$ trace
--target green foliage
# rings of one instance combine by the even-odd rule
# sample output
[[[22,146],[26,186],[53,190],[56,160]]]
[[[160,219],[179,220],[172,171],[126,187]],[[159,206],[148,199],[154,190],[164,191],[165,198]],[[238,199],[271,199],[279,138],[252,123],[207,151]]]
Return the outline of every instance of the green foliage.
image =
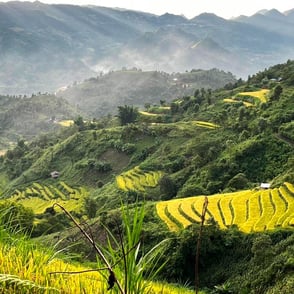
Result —
[[[281,94],[282,94],[283,90],[282,86],[281,85],[277,85],[274,89],[272,96],[269,98],[272,100],[277,100],[279,99]]]
[[[102,118],[108,113],[115,114],[118,106],[124,104],[131,105],[135,105],[143,109],[145,105],[149,108],[149,106],[160,103],[160,101],[168,103],[175,98],[188,95],[193,95],[194,90],[202,87],[206,89],[211,88],[215,89],[221,87],[230,82],[235,83],[236,79],[232,74],[216,69],[209,70],[195,70],[190,72],[170,74],[164,72],[154,71],[127,70],[113,71],[95,78],[90,79],[69,88],[62,92],[62,96],[74,105],[79,104],[79,108],[90,117]],[[190,84],[186,89],[182,87],[183,84]],[[176,84],[173,79],[177,79]]]
[[[94,200],[94,199],[89,196],[84,198],[84,209],[87,216],[90,219],[95,217],[98,209],[98,206],[97,201]]]
[[[85,187],[90,191],[92,197],[85,201],[84,209],[89,218],[99,217],[101,211],[109,211],[110,222],[113,230],[117,227],[115,223],[116,217],[115,209],[120,206],[120,197],[131,203],[144,197],[153,200],[175,198],[209,194],[255,187],[261,182],[269,182],[276,185],[286,180],[293,183],[293,146],[294,142],[293,123],[294,116],[293,81],[293,62],[275,66],[253,76],[246,83],[241,80],[222,89],[214,91],[192,88],[170,104],[170,109],[154,106],[154,101],[144,101],[150,111],[165,112],[154,125],[136,118],[137,109],[133,106],[120,106],[123,126],[117,126],[117,122],[110,115],[100,120],[85,121],[75,113],[76,124],[53,134],[44,134],[30,142],[17,135],[13,137],[11,132],[9,138],[17,143],[0,158],[1,197],[10,197],[14,192],[35,197],[36,191],[32,190],[29,195],[22,192],[31,190],[31,183],[37,182],[47,187],[54,185],[56,181],[50,178],[50,172],[56,170],[60,172],[60,180],[68,183],[69,188],[77,185]],[[238,287],[245,293],[253,289],[256,293],[273,289],[278,289],[276,293],[290,289],[288,275],[291,270],[291,258],[284,259],[283,254],[277,253],[275,245],[283,241],[271,239],[271,244],[264,236],[259,239],[252,235],[243,235],[232,229],[227,232],[221,232],[211,224],[204,235],[204,251],[201,263],[203,286],[208,286],[215,291],[237,291]],[[178,236],[174,244],[175,253],[170,252],[166,254],[172,257],[171,267],[167,270],[168,278],[178,281],[192,280],[193,256],[197,225],[195,225],[196,232],[187,231]],[[131,170],[138,165],[142,173],[151,175],[155,171],[164,171],[165,175],[157,188],[148,188],[139,173],[128,177],[128,187],[143,185],[145,192],[131,188],[124,192],[116,188],[115,177]],[[45,207],[38,217],[38,223],[33,231],[35,235],[62,230],[69,225],[58,212],[54,213]],[[233,97],[242,92],[261,90],[262,87],[270,89],[269,101],[246,108],[243,103],[224,104],[223,98]],[[157,235],[158,227],[148,222],[152,230],[148,232],[148,238],[160,241]],[[8,128],[11,122],[10,115],[0,116],[1,127]],[[200,121],[220,126],[217,128],[203,128],[196,124]],[[198,71],[194,71],[184,76],[173,76],[188,81]],[[169,98],[156,95],[163,105],[168,105],[171,94]],[[254,273],[253,264],[260,264],[260,276]],[[67,198],[65,185],[58,195]],[[258,246],[263,245],[267,252],[257,253]],[[285,281],[279,277],[278,270],[285,274]],[[156,73],[157,80],[163,78],[162,73]],[[46,129],[39,119],[35,118],[42,127],[42,131]],[[33,100],[26,100],[30,106],[35,105]],[[35,114],[43,112],[33,106]],[[92,83],[96,86],[101,82],[95,79]],[[8,147],[8,139],[0,139]],[[41,194],[45,197],[50,194],[44,190]],[[104,114],[109,105],[100,109]],[[134,102],[134,95],[128,100],[123,101]],[[51,104],[47,97],[43,97],[45,102]],[[19,114],[27,108],[23,105]],[[244,276],[237,279],[237,273]],[[284,235],[283,239],[288,240],[288,235]],[[72,117],[70,113],[63,118]],[[182,268],[188,269],[183,274]],[[192,262],[188,267],[186,261]],[[228,279],[231,285],[225,284]],[[93,112],[98,113],[93,106]],[[151,247],[147,241],[146,246]]]
[[[0,116],[0,128],[1,132],[0,149],[11,144],[9,142],[16,142],[23,138],[31,140],[32,137],[40,134],[46,132],[59,130],[62,127],[55,122],[55,120],[69,119],[77,115],[75,108],[62,98],[57,98],[55,95],[41,94],[39,95],[35,95],[31,97],[18,97],[0,96],[0,103],[1,107]]]
[[[13,202],[5,201],[7,202],[4,202],[0,203],[0,210],[1,214],[0,221],[0,225],[5,228],[14,232],[31,233],[31,232],[33,228],[34,214],[32,210],[32,209],[27,208],[20,204]]]
[[[293,266],[290,261],[293,249],[293,232],[289,231],[280,231],[274,232],[269,235],[263,233],[247,235],[241,233],[234,227],[224,231],[212,224],[209,226],[205,226],[201,242],[200,263],[200,284],[211,289],[210,293],[275,293],[269,290],[274,289],[275,285],[282,281],[285,274],[289,278],[293,273]],[[163,278],[174,281],[188,281],[193,284],[194,278],[194,265],[199,227],[196,223],[184,231],[180,232],[177,238],[172,239],[165,255],[169,257],[166,269],[161,275]],[[291,278],[287,281],[291,284]],[[289,290],[284,293],[290,293]]]
[[[228,188],[230,188],[236,190],[243,190],[247,188],[248,188],[248,183],[249,183],[247,178],[245,174],[241,173],[239,173],[233,177],[228,183]]]
[[[166,200],[173,198],[176,195],[177,191],[176,186],[172,179],[169,177],[165,175],[164,176],[160,178],[159,182],[161,197],[161,199]]]
[[[130,123],[134,123],[136,120],[138,116],[138,109],[133,106],[130,106],[127,105],[123,106],[118,106],[118,116],[121,125],[125,125]]]

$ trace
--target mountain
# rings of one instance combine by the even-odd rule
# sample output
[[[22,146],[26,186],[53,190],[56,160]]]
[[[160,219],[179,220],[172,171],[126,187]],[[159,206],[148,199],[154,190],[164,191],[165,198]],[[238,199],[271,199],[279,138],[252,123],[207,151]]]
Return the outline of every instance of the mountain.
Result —
[[[293,19],[291,19],[290,15],[284,14],[275,9],[271,9],[273,10],[268,10],[259,12],[249,17],[236,18],[238,19],[235,19],[244,23],[250,24],[263,29],[263,30],[274,33],[274,35],[281,35],[283,38],[279,41],[284,42],[288,42],[288,41],[292,42],[294,37],[291,28],[293,24]]]
[[[202,67],[206,69],[220,67],[220,70],[230,71],[239,76],[244,77],[271,65],[294,57],[293,17],[291,11],[281,13],[275,10],[258,13],[250,17],[241,17],[234,20],[225,20],[213,14],[205,13],[190,19],[180,16],[169,14],[158,16],[152,14],[135,11],[94,6],[49,5],[38,2],[15,2],[0,3],[0,65],[2,69],[0,76],[0,94],[30,94],[36,92],[53,92],[57,89],[68,85],[75,81],[80,81],[100,73],[125,67],[130,68],[135,67],[145,70],[155,70],[173,72],[184,71]],[[217,51],[209,50],[207,56],[200,50],[190,50],[192,45],[209,39],[215,42]]]
[[[133,105],[142,109],[148,104],[158,104],[161,99],[169,102],[184,95],[193,95],[194,91],[201,88],[209,89],[214,89],[222,87],[230,83],[235,83],[236,79],[231,73],[227,73],[216,69],[208,70],[197,70],[195,69],[190,72],[169,74],[162,71],[143,71],[136,68],[115,71],[100,75],[95,78],[91,78],[83,82],[75,84],[59,91],[55,94],[59,97],[65,98],[71,105],[75,105],[84,114],[91,118],[99,118],[108,114],[116,114],[118,106],[125,105]],[[192,56],[194,50],[202,51],[202,56],[207,55],[207,47],[215,44],[207,41],[203,44],[199,44],[199,48],[190,48],[186,56],[183,55],[182,61],[187,63]],[[162,38],[158,38],[159,42],[164,42]],[[216,48],[213,52],[219,52]],[[176,50],[174,43],[172,47]],[[155,51],[160,49],[156,48]]]

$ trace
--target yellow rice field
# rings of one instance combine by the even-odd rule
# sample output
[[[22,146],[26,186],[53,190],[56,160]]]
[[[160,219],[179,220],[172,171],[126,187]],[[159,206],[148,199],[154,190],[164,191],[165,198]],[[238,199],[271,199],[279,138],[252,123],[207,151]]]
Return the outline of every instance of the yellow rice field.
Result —
[[[33,210],[35,214],[39,214],[44,213],[46,209],[53,206],[53,204],[58,202],[60,204],[70,211],[80,211],[82,206],[82,199],[87,195],[87,191],[81,187],[76,189],[72,188],[64,182],[60,181],[56,186],[49,185],[45,185],[35,182],[30,186],[23,190],[15,190],[14,194],[8,199],[10,200],[19,203]]]
[[[116,177],[116,181],[118,188],[124,191],[139,191],[144,192],[147,187],[152,187],[150,188],[157,186],[159,180],[162,176],[164,172],[158,171],[147,171],[149,172],[142,171],[138,166],[126,172],[125,172],[120,175]]]
[[[238,95],[245,96],[251,96],[260,100],[260,102],[266,103],[267,101],[267,97],[270,90],[266,89],[260,89],[262,90],[251,92],[242,92],[238,93]]]
[[[258,100],[263,103],[266,103],[268,99],[268,94],[270,90],[266,89],[261,89],[257,91],[247,92],[240,92],[231,98],[227,98],[223,99],[224,102],[229,103],[243,103],[244,106],[249,107],[255,106],[256,105],[252,103],[247,101],[242,100],[242,97],[245,96],[249,96],[254,98]]]
[[[288,228],[294,226],[294,186],[290,183],[285,183],[282,187],[272,189],[255,191],[247,190],[231,193],[219,194],[208,196],[208,210],[206,216],[206,221],[212,217],[218,224],[220,228],[225,229],[232,225],[237,225],[241,231],[246,233],[253,232],[259,232],[267,230],[272,230],[278,227]],[[195,222],[199,222],[205,196],[192,197],[159,202],[156,206],[157,213],[167,226],[174,231],[180,229],[179,225],[186,227]]]
[[[72,120],[60,120],[62,121],[58,121],[58,124],[65,127],[68,127],[74,124],[74,121]]]
[[[92,269],[84,267],[80,265],[73,265],[55,257],[53,252],[50,253],[45,250],[41,250],[26,244],[26,241],[15,242],[14,245],[8,245],[0,242],[0,288],[5,289],[5,293],[9,294],[22,293],[58,293],[62,294],[85,293],[96,293],[103,294],[110,293],[107,289],[108,285],[107,280],[102,275],[102,271],[95,271],[77,274],[55,273],[58,272],[79,272]],[[164,294],[188,294],[195,293],[187,289],[178,287],[164,283],[155,283],[146,281],[146,291],[143,293]],[[103,270],[103,274],[107,276],[107,272]],[[4,286],[4,279],[6,283]],[[8,281],[12,282],[10,285]]]

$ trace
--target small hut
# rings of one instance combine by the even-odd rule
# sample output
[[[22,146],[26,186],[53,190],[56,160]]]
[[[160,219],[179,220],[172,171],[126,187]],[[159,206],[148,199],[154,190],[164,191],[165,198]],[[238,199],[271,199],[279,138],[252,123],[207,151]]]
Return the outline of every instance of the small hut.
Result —
[[[260,189],[269,189],[271,185],[270,183],[261,183],[260,185]]]
[[[54,171],[50,173],[51,177],[51,178],[56,179],[60,176],[60,173],[58,171]]]

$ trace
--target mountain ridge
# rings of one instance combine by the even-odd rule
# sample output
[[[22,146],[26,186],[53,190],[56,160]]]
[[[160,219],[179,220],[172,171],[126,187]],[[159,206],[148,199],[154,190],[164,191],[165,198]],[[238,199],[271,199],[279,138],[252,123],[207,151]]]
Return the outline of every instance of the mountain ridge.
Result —
[[[227,20],[210,13],[205,13],[190,19],[180,16],[169,14],[158,16],[148,13],[95,6],[60,5],[56,4],[49,5],[38,2],[9,2],[0,4],[0,49],[2,53],[0,57],[0,65],[4,70],[0,75],[0,93],[5,94],[30,94],[34,92],[53,92],[58,88],[96,75],[101,71],[107,72],[125,67],[136,67],[145,70],[161,70],[171,72],[185,71],[195,68],[208,69],[218,67],[222,70],[233,72],[236,76],[243,77],[276,63],[284,61],[286,55],[290,60],[294,55],[294,38],[292,30],[292,15],[291,11],[284,14],[280,13],[278,18],[271,17],[266,13],[256,20],[256,16]],[[179,42],[182,37],[174,36],[174,42],[179,44],[178,49],[185,54],[173,54],[171,49],[172,40],[165,44],[150,40],[149,46],[155,52],[145,50],[144,55],[139,51],[143,45],[140,41],[146,33],[155,37],[161,29],[165,29],[171,35],[178,30],[190,35],[194,43],[209,38],[224,48],[229,55],[218,53],[219,63],[216,58],[211,62],[207,56],[202,65],[199,61],[204,57],[195,55],[190,56],[186,45]]]

